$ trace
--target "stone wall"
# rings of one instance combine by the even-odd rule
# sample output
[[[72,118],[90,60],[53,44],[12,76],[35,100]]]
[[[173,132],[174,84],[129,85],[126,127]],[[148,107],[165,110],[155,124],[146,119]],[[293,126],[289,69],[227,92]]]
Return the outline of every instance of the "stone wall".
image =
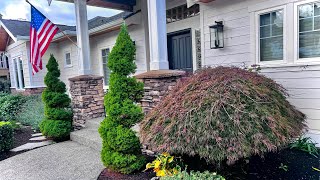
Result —
[[[27,88],[23,90],[18,90],[14,88],[11,88],[11,93],[14,94],[30,95],[37,95],[42,93],[45,88],[46,87],[40,87],[38,88]]]
[[[74,125],[79,126],[83,126],[86,122],[88,120],[96,118],[105,116],[104,101],[103,76],[85,75],[74,77],[69,79],[70,85],[70,91],[72,102],[72,107],[74,115],[73,120]]]
[[[176,84],[178,80],[186,74],[184,71],[168,70],[159,70],[155,71],[151,71],[134,76],[140,81],[144,83],[144,96],[140,103],[142,108],[145,113],[146,114],[152,110],[161,100]]]

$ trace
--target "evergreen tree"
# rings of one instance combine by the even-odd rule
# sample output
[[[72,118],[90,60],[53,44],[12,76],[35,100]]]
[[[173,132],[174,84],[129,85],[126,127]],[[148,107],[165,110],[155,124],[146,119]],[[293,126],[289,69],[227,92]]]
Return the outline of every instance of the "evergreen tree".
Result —
[[[107,116],[99,128],[99,132],[103,140],[103,146],[101,154],[104,165],[108,168],[121,173],[128,174],[141,168],[145,162],[145,158],[141,155],[140,143],[139,139],[132,130],[131,127],[138,122],[142,120],[143,116],[142,109],[134,103],[141,99],[143,94],[143,83],[137,81],[134,77],[129,77],[135,72],[136,66],[134,62],[135,50],[136,52],[135,46],[128,33],[127,26],[123,25],[116,41],[116,43],[109,56],[108,66],[111,71],[109,86],[109,90],[105,98],[105,104]]]
[[[66,86],[63,82],[59,80],[60,75],[60,71],[56,60],[52,54],[46,66],[48,72],[45,77],[44,81],[47,87],[45,89],[42,94],[42,99],[45,105],[45,119],[41,122],[40,127],[42,134],[50,138],[57,140],[63,140],[69,138],[70,132],[72,128],[72,119],[73,115],[71,109],[69,108],[71,101],[69,97],[66,93]]]

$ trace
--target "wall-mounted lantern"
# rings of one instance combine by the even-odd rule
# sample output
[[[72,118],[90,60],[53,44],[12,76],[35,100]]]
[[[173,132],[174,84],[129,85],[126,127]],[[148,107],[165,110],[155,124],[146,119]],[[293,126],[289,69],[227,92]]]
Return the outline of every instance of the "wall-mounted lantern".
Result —
[[[211,26],[210,27],[210,43],[211,49],[216,49],[225,47],[224,46],[224,39],[223,30],[224,26],[222,21],[215,21],[216,24]]]

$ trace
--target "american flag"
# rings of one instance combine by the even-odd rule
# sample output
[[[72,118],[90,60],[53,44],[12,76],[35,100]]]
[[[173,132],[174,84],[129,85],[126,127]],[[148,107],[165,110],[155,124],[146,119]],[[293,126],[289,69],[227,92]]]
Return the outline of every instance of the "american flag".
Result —
[[[59,28],[48,19],[40,12],[33,6],[31,4],[31,16],[30,37],[30,50],[31,48],[30,57],[30,62],[32,66],[32,70],[33,74],[35,74],[42,70],[42,58],[49,46],[53,38],[59,29]]]

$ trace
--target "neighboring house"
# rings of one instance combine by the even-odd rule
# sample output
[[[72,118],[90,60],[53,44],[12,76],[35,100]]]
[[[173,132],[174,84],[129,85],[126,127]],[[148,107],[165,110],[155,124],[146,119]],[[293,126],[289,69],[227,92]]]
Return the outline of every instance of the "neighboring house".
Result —
[[[8,46],[9,36],[3,27],[0,27],[0,80],[9,80],[10,76],[9,73],[9,60],[5,53],[6,47]],[[2,15],[0,13],[0,20],[2,19]]]
[[[44,59],[45,63],[49,54],[53,53],[59,62],[61,71],[61,79],[68,85],[68,78],[80,75],[103,75],[105,88],[107,88],[109,72],[105,65],[107,61],[107,55],[113,47],[121,23],[125,21],[129,28],[129,32],[137,47],[136,61],[138,74],[146,71],[168,69],[182,69],[188,71],[194,71],[204,66],[233,66],[248,67],[254,64],[258,64],[263,68],[261,72],[284,86],[290,93],[289,101],[307,115],[307,120],[310,130],[309,134],[320,144],[320,30],[320,0],[288,0],[284,1],[266,0],[144,0],[97,0],[93,1],[75,0],[77,19],[77,32],[71,30],[68,34],[76,41],[76,35],[82,42],[78,42],[80,49],[64,37],[61,33],[57,34]],[[89,28],[86,16],[86,4],[94,6],[124,10],[134,12],[126,16],[120,15],[109,18],[98,17],[89,21]],[[42,87],[45,70],[33,77],[30,76],[27,61],[23,61],[25,71],[24,75],[26,88]],[[224,48],[215,48],[215,42],[210,41],[215,34],[211,35],[210,26],[217,25],[216,21],[222,21],[224,26],[224,36],[220,39],[220,44],[224,44]],[[15,58],[20,50],[12,50],[23,42],[16,37],[16,41],[12,42],[7,48],[10,62],[15,62]],[[187,2],[196,4],[187,9]],[[16,81],[12,80],[13,88],[20,87],[15,85]],[[85,48],[80,47],[90,47],[90,51]],[[99,20],[106,19],[105,23]],[[26,44],[27,38],[22,41]],[[28,59],[27,55],[21,57]],[[59,0],[69,2],[69,0]]]

